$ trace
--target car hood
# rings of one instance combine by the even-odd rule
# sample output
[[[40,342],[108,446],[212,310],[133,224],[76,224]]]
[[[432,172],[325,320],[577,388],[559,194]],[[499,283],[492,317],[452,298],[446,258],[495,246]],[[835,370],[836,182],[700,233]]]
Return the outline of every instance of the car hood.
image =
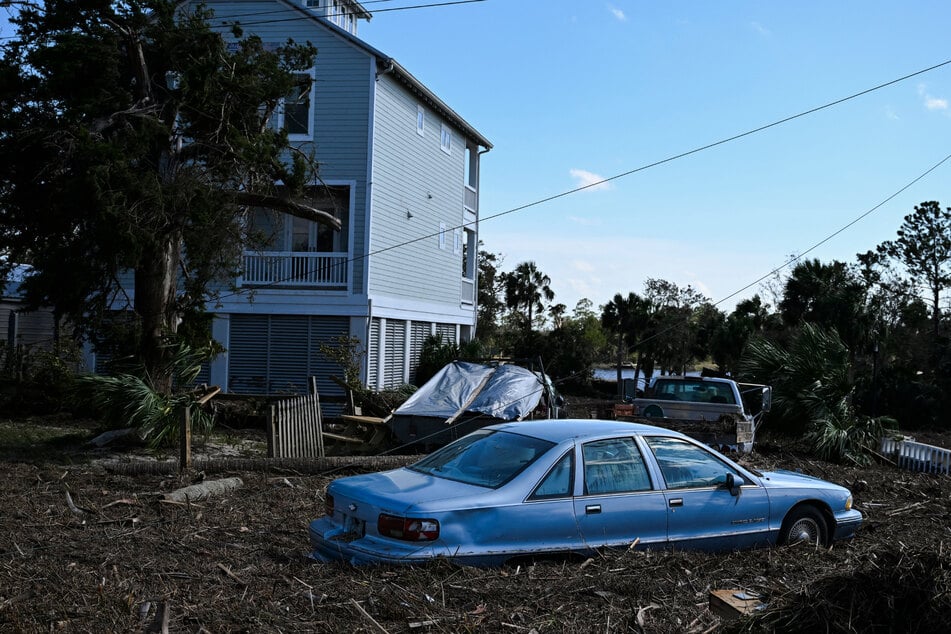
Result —
[[[389,471],[362,475],[338,479],[331,484],[330,490],[333,495],[361,501],[377,507],[399,512],[404,512],[411,507],[433,510],[440,507],[442,502],[466,499],[466,506],[478,505],[478,497],[493,493],[492,489],[432,476],[404,468]]]
[[[846,490],[838,485],[813,476],[787,470],[778,470],[774,471],[762,472],[761,477],[767,487],[806,487],[815,489]]]

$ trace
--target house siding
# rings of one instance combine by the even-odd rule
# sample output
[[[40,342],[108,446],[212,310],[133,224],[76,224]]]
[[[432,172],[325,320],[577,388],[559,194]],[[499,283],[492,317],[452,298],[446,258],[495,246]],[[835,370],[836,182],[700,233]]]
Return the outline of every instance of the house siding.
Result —
[[[348,252],[351,258],[347,289],[338,290],[262,287],[224,292],[212,309],[221,316],[217,338],[229,350],[213,363],[210,375],[221,379],[227,391],[242,393],[302,392],[307,373],[327,374],[312,332],[316,329],[359,337],[366,352],[362,375],[371,389],[395,388],[415,375],[423,331],[443,334],[446,341],[457,342],[459,332],[472,332],[476,318],[474,306],[461,304],[462,251],[456,247],[454,232],[463,222],[466,138],[452,125],[452,150],[449,155],[440,148],[440,127],[446,122],[395,75],[385,70],[378,52],[311,18],[282,0],[233,0],[206,4],[216,12],[213,26],[240,19],[245,32],[257,35],[266,43],[310,42],[318,48],[314,70],[314,140],[295,144],[315,154],[323,182],[351,186],[351,208]],[[417,105],[425,108],[425,134],[416,134]],[[445,227],[444,247],[440,249],[439,227]]]
[[[417,107],[421,102],[389,75],[383,75],[378,79],[374,120],[373,201],[374,206],[371,239],[372,261],[369,290],[372,295],[408,298],[445,305],[447,311],[458,313],[460,301],[461,265],[462,254],[454,249],[453,230],[462,224],[465,140],[453,129],[452,154],[448,156],[440,147],[440,118],[424,105],[425,119],[424,135],[419,136],[416,126]],[[441,249],[438,232],[445,227],[445,243]]]
[[[309,42],[317,48],[314,70],[315,94],[315,134],[313,142],[295,142],[304,152],[313,152],[319,164],[319,176],[328,183],[352,183],[351,272],[350,293],[366,294],[366,263],[365,240],[367,213],[367,166],[369,155],[368,131],[371,114],[371,87],[375,64],[373,56],[282,2],[234,0],[230,2],[207,2],[219,17],[210,21],[214,25],[231,16],[247,15],[244,31],[260,36],[264,43],[285,44],[289,38],[300,43]],[[264,15],[267,19],[255,19],[254,15]]]

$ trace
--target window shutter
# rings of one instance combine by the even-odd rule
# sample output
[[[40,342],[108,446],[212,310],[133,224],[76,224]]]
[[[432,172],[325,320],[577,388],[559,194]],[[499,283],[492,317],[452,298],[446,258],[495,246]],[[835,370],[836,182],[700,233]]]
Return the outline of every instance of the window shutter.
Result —
[[[419,366],[421,353],[425,341],[430,335],[432,331],[432,324],[424,322],[412,322],[410,349],[410,381],[415,383],[416,377],[416,372]]]
[[[436,336],[440,339],[442,344],[452,343],[453,344],[457,343],[456,338],[456,328],[454,324],[436,324]]]
[[[405,364],[406,322],[397,320],[386,320],[386,331],[383,388],[394,388],[402,385],[405,381],[403,373]]]
[[[268,387],[268,343],[269,317],[265,315],[232,315],[230,324],[228,385],[230,392],[242,394],[266,394]]]
[[[380,318],[373,318],[370,325],[369,340],[367,355],[368,364],[367,377],[367,386],[374,389],[380,389],[380,385],[378,373],[379,346],[380,338]]]
[[[324,394],[342,395],[342,389],[329,379],[332,374],[342,378],[342,368],[320,351],[320,343],[335,344],[335,338],[349,334],[349,321],[344,317],[232,315],[229,346],[229,392],[248,394],[302,394],[308,391],[308,377],[317,376],[319,391]]]

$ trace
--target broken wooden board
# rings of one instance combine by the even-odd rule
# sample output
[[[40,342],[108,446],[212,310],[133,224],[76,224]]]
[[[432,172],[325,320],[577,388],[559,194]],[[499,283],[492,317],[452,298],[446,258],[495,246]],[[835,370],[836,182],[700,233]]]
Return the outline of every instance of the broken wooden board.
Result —
[[[758,595],[738,589],[717,589],[711,591],[709,595],[709,606],[712,612],[727,620],[733,620],[752,613],[765,607]]]

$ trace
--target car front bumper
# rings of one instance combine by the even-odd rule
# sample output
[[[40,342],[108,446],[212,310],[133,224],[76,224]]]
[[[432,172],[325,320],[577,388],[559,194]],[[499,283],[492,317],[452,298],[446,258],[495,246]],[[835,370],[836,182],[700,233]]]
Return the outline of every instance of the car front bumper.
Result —
[[[854,509],[846,511],[841,511],[835,514],[835,531],[833,537],[834,540],[853,538],[862,523],[863,518],[860,511]]]

